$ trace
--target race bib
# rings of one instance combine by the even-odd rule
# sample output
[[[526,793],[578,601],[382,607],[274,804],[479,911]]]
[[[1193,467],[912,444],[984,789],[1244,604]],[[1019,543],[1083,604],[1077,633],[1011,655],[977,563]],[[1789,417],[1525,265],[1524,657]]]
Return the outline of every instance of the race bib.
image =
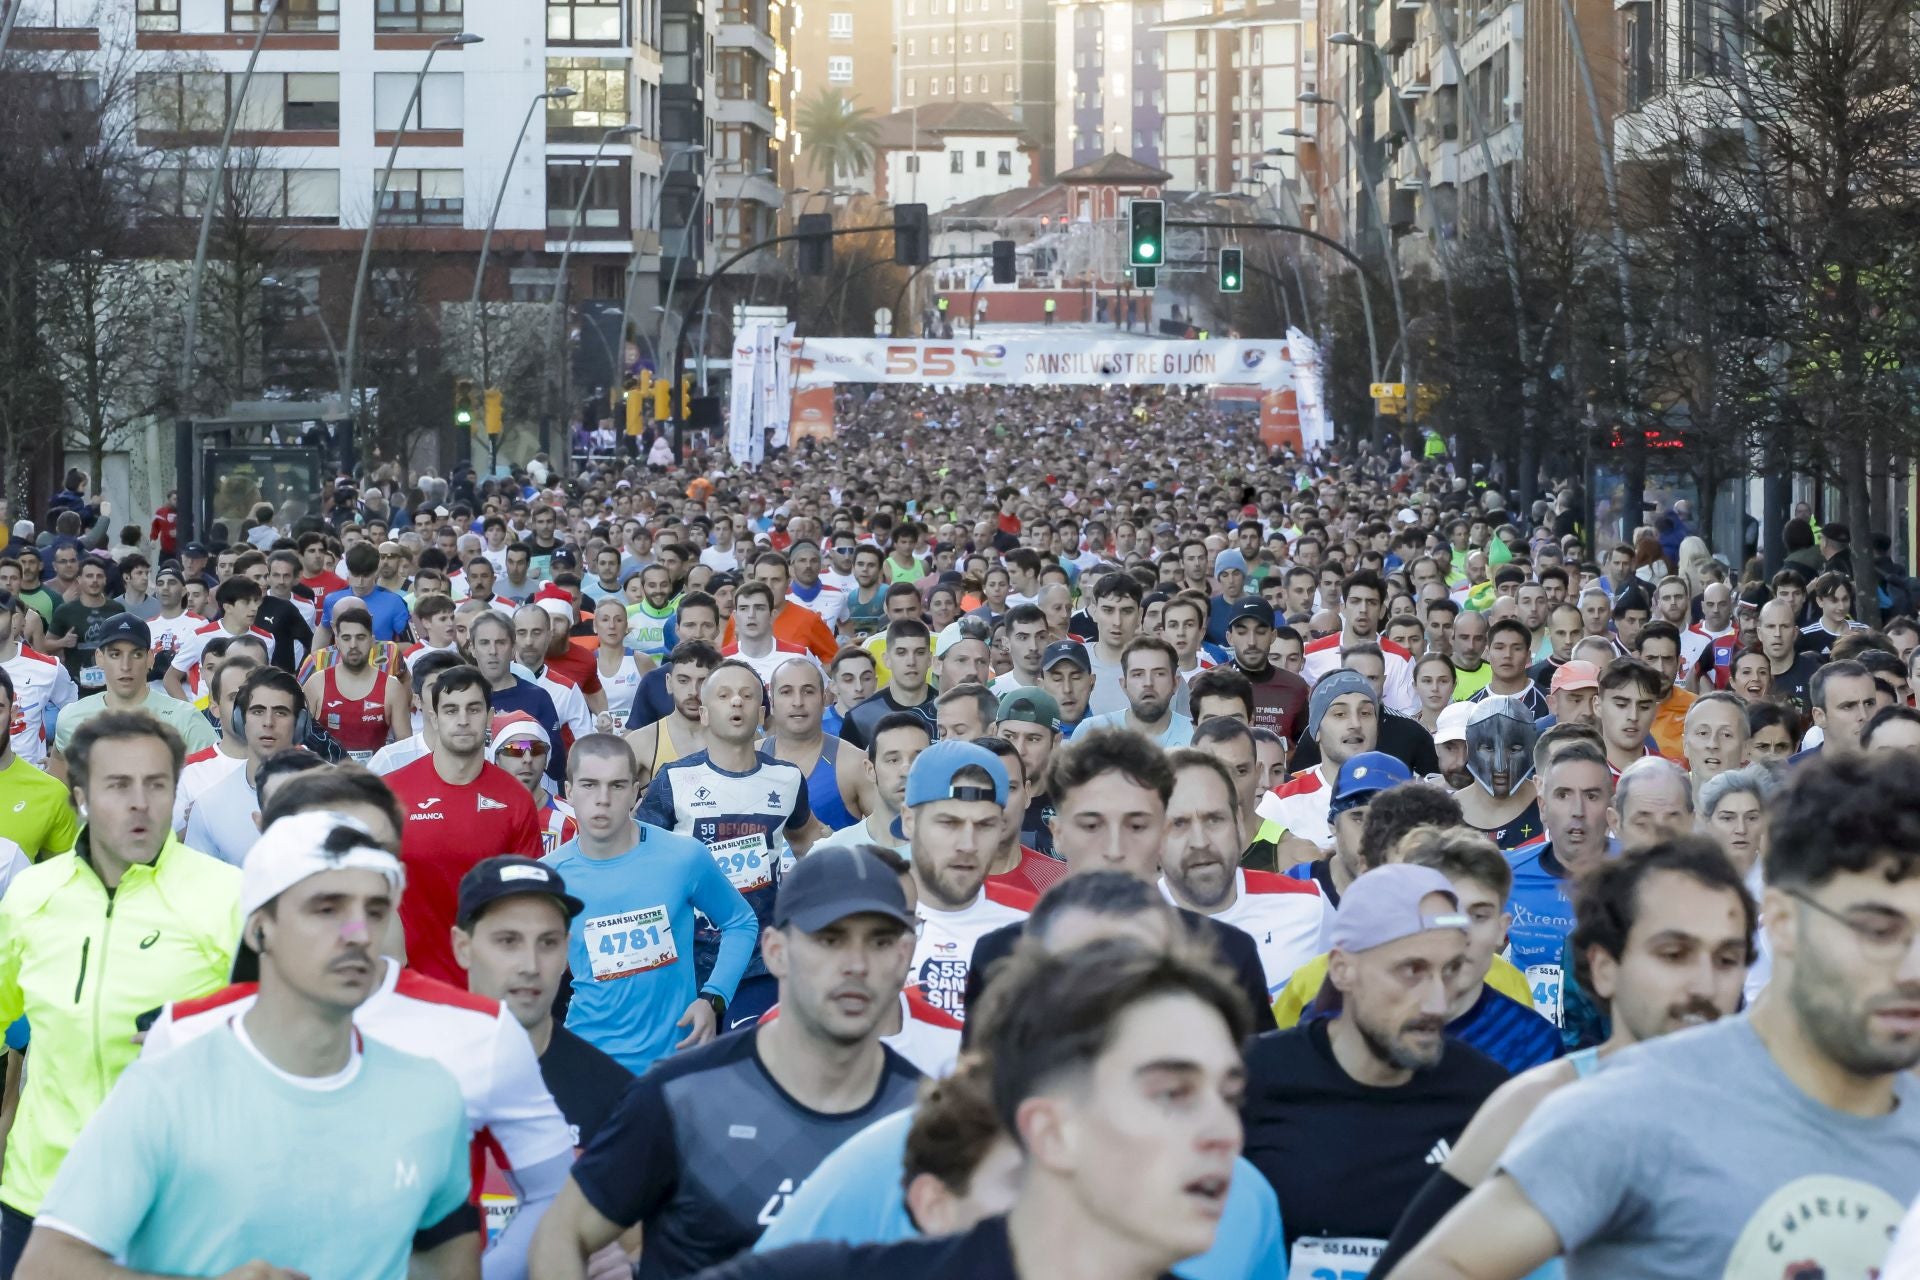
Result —
[[[593,918],[584,922],[583,934],[593,978],[597,982],[615,980],[671,964],[678,958],[667,908],[661,905],[637,911]]]
[[[80,674],[80,684],[82,688],[95,689],[105,688],[105,672],[96,666],[91,666],[83,669]]]
[[[710,850],[717,864],[733,886],[743,894],[770,886],[772,882],[772,872],[764,836],[755,834],[712,843]]]
[[[347,756],[353,763],[364,766],[371,760],[375,752],[370,750],[348,751]]]
[[[1536,1011],[1553,1022],[1556,1026],[1561,1025],[1563,1012],[1562,993],[1562,967],[1558,964],[1529,965],[1524,971]]]
[[[1385,1248],[1385,1240],[1345,1237],[1304,1237],[1296,1240],[1292,1248],[1287,1280],[1365,1280]]]

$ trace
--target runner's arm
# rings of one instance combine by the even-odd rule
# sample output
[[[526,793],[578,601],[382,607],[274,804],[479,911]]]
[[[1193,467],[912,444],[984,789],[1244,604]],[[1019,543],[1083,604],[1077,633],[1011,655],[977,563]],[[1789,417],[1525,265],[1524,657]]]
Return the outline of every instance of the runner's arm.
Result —
[[[573,1163],[573,1151],[570,1146],[560,1154],[535,1164],[506,1171],[506,1176],[516,1191],[520,1203],[508,1225],[484,1256],[480,1269],[487,1280],[519,1280],[527,1275],[532,1245],[539,1225],[568,1181],[568,1175]]]
[[[15,1273],[15,1280],[167,1280],[153,1273],[136,1271],[120,1266],[107,1253],[88,1242],[68,1234],[58,1226],[35,1226]],[[250,1262],[249,1267],[266,1268],[249,1271],[244,1267],[227,1273],[221,1280],[278,1280],[296,1274]]]
[[[620,1237],[622,1228],[602,1215],[587,1199],[574,1179],[569,1178],[543,1216],[528,1251],[528,1271],[544,1280],[587,1280],[586,1259]]]
[[[701,991],[717,993],[731,1005],[741,979],[752,958],[759,931],[758,920],[752,907],[726,877],[710,856],[700,859],[691,897],[694,906],[723,932],[715,965]]]
[[[1384,1280],[1520,1280],[1561,1252],[1561,1243],[1552,1226],[1512,1178],[1497,1174],[1449,1212]]]
[[[324,697],[324,674],[317,672],[303,682],[303,691],[309,716],[318,722],[321,716]]]

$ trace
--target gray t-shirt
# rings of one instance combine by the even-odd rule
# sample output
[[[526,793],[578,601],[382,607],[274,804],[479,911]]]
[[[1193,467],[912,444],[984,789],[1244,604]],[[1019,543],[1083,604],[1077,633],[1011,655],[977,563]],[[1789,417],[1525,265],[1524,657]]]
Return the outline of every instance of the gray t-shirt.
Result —
[[[1865,1118],[1827,1108],[1797,1088],[1776,1064],[1744,1015],[1651,1041],[1618,1054],[1591,1078],[1559,1091],[1543,1103],[1511,1143],[1501,1165],[1551,1224],[1563,1243],[1568,1280],[1663,1280],[1676,1275],[1751,1280],[1800,1274],[1864,1278],[1878,1268],[1907,1205],[1920,1191],[1920,1084],[1904,1072],[1895,1079],[1897,1106],[1888,1116]]]
[[[1088,716],[1102,715],[1115,711],[1125,711],[1128,707],[1123,680],[1123,670],[1120,662],[1106,663],[1100,659],[1096,650],[1089,646],[1088,652],[1095,681],[1089,697],[1087,711]]]

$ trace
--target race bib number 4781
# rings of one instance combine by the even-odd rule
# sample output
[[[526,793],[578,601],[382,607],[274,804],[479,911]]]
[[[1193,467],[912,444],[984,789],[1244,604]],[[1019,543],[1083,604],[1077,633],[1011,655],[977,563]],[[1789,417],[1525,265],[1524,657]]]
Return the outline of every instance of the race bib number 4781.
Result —
[[[592,918],[584,922],[583,934],[593,978],[597,982],[614,980],[668,965],[678,959],[667,908],[663,905],[630,912]]]

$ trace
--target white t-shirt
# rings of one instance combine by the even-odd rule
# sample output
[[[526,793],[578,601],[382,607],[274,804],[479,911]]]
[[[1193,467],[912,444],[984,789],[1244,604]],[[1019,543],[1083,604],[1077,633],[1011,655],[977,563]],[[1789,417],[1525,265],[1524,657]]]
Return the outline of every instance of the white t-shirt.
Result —
[[[908,981],[919,987],[931,1005],[957,1019],[965,1020],[964,996],[975,944],[984,934],[1026,918],[1032,906],[1032,897],[994,884],[985,884],[970,905],[958,911],[946,911],[933,907],[922,897],[915,911],[920,923]]]
[[[1303,772],[1262,798],[1255,810],[1260,818],[1279,823],[1286,833],[1313,842],[1323,853],[1333,849],[1333,833],[1329,810],[1332,788],[1322,774],[1323,765]]]
[[[1300,965],[1330,950],[1330,939],[1335,913],[1315,882],[1273,873],[1241,869],[1236,872],[1235,899],[1227,908],[1212,915],[1215,920],[1238,928],[1252,937],[1259,955],[1270,996],[1277,996]],[[1163,875],[1160,881],[1161,891],[1169,902],[1175,901]]]
[[[367,766],[371,772],[383,776],[394,772],[431,753],[431,748],[426,742],[423,734],[417,733],[409,737],[386,745],[374,754]]]
[[[173,825],[175,832],[184,835],[193,810],[199,799],[245,763],[244,757],[229,756],[213,746],[191,754],[186,759],[177,788],[173,816]]]

